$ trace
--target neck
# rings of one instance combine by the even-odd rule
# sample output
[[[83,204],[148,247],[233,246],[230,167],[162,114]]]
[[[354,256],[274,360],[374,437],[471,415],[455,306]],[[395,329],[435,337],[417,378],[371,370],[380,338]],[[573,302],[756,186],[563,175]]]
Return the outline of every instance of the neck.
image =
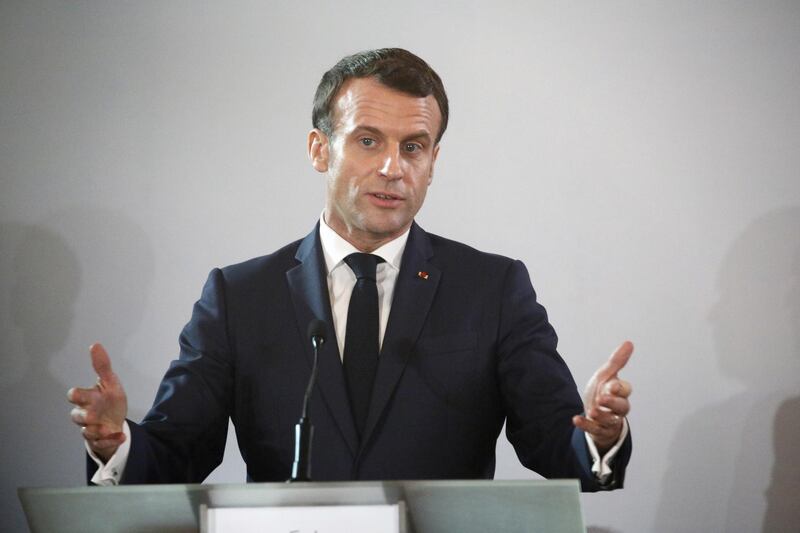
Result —
[[[390,235],[383,237],[377,237],[373,238],[367,237],[361,238],[363,237],[356,232],[341,232],[338,228],[332,227],[335,232],[361,252],[366,253],[372,253],[380,247],[396,238],[399,235]]]
[[[323,222],[331,229],[361,252],[366,253],[371,253],[387,243],[397,238],[408,230],[408,227],[402,228],[399,232],[383,234],[370,234],[345,225],[332,224],[326,211],[323,217]]]

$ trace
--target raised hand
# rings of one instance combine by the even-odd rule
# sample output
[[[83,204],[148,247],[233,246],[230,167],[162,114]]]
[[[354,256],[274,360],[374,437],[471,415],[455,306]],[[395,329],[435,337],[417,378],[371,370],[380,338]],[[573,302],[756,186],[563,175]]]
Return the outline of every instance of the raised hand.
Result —
[[[629,396],[633,390],[630,383],[618,377],[618,373],[627,363],[633,352],[633,344],[629,341],[625,341],[611,356],[607,362],[590,378],[584,393],[584,415],[573,416],[573,423],[592,437],[600,453],[603,454],[614,445],[619,438],[622,430],[624,417],[630,412]]]
[[[101,344],[97,343],[89,347],[93,367],[98,376],[96,386],[89,388],[72,388],[67,392],[68,401],[76,406],[71,410],[71,420],[81,428],[82,434],[92,451],[105,461],[111,457],[125,438],[123,426],[127,413],[127,397],[117,375],[113,372],[108,354]]]

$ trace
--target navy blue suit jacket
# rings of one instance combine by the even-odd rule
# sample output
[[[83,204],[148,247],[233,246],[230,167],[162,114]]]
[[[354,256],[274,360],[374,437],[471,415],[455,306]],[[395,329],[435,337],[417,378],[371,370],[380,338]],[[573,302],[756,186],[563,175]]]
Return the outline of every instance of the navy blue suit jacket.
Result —
[[[359,439],[348,402],[342,365],[332,327],[319,355],[319,380],[309,409],[315,427],[311,476],[316,480],[459,479],[494,477],[496,440],[506,419],[508,437],[523,465],[549,478],[580,478],[584,490],[597,490],[583,433],[572,426],[571,417],[582,412],[582,403],[569,370],[556,350],[557,338],[544,309],[538,303],[524,264],[427,233],[413,224],[404,254],[384,339],[364,435]],[[289,477],[293,456],[293,428],[298,418],[313,356],[306,330],[313,317],[332,324],[324,261],[317,228],[310,235],[267,256],[212,271],[180,340],[180,358],[172,362],[161,384],[153,406],[141,424],[131,423],[132,443],[123,483],[181,483],[202,481],[222,460],[229,416],[235,426],[239,445],[251,481],[283,481]],[[631,446],[629,438],[615,461],[614,487],[621,487]]]

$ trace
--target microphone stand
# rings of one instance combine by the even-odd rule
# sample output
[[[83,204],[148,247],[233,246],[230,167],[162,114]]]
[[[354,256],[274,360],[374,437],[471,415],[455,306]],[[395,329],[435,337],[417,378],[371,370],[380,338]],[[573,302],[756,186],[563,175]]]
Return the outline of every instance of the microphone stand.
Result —
[[[308,414],[308,405],[316,379],[318,366],[318,355],[319,349],[325,342],[324,333],[326,324],[319,320],[313,320],[309,325],[309,335],[311,339],[314,354],[311,374],[304,397],[301,416],[295,427],[295,450],[291,476],[287,482],[311,481],[311,449],[314,429]]]

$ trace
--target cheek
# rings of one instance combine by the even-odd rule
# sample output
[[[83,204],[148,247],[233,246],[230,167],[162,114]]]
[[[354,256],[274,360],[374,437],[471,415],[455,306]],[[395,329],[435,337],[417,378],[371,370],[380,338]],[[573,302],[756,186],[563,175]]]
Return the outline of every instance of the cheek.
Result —
[[[329,192],[334,192],[337,196],[342,194],[346,190],[347,186],[345,176],[347,175],[346,170],[342,166],[339,159],[330,161],[327,175],[327,184]]]
[[[346,169],[334,168],[328,177],[328,188],[329,194],[338,199],[343,203],[352,204],[356,201],[359,196],[359,185],[356,179],[348,178]]]
[[[417,197],[416,209],[419,210],[424,202],[427,192],[427,186],[423,187],[422,187],[418,190]]]
[[[344,193],[347,200],[348,204],[355,205],[358,200],[360,196],[359,192],[359,188],[357,184],[353,182],[351,182],[346,185],[346,189]]]
[[[327,175],[326,183],[327,191],[327,195],[329,199],[333,199],[337,198],[339,194],[338,191],[338,183],[335,176],[329,172]]]
[[[426,173],[422,176],[420,176],[414,186],[414,190],[418,205],[422,203],[426,196],[428,187],[431,181],[430,175]]]

